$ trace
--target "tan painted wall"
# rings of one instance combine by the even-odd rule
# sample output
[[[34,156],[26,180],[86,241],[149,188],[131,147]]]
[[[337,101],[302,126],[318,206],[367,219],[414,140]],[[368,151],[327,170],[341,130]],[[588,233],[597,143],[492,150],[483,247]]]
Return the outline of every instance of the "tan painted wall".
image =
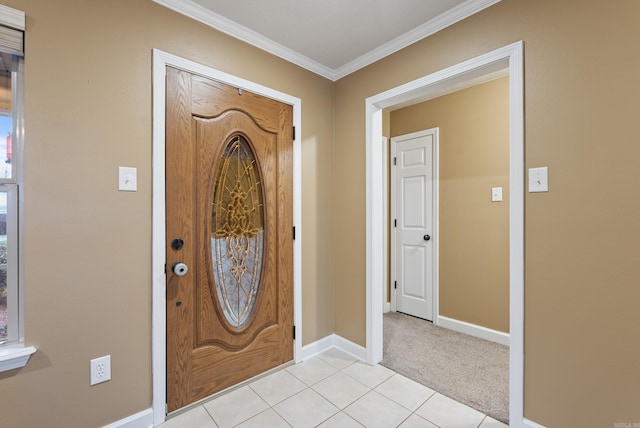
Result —
[[[39,348],[25,369],[0,374],[0,427],[98,427],[151,407],[151,284],[152,48],[158,48],[301,98],[303,107],[302,130],[304,247],[303,274],[304,343],[312,342],[334,332],[332,168],[333,143],[334,83],[179,15],[148,0],[87,1],[11,0],[2,3],[26,12],[26,87],[25,244],[26,342]],[[112,357],[112,381],[89,388],[89,359],[110,353]],[[138,167],[138,193],[117,192],[117,167],[121,165]],[[70,274],[61,263],[75,262],[76,271]]]
[[[507,0],[335,83],[328,81],[164,9],[149,1],[7,0],[3,3],[27,13],[25,255],[26,342],[40,349],[24,370],[0,374],[0,426],[100,426],[151,406],[150,260],[151,218],[151,48],[159,48],[300,97],[303,101],[303,276],[304,344],[333,332],[365,345],[365,223],[364,98],[518,40],[525,40],[525,73],[526,167],[549,165],[551,173],[551,193],[526,195],[525,417],[550,427],[612,426],[614,422],[640,422],[638,314],[640,238],[640,201],[636,197],[640,171],[636,164],[640,151],[636,134],[640,65],[636,45],[639,35],[640,2],[621,0],[607,2]],[[111,353],[115,379],[98,387],[88,387],[88,359]],[[115,191],[117,165],[138,166],[139,192],[132,194]],[[79,270],[71,276],[59,267],[62,260],[76,261]]]
[[[525,141],[526,167],[550,166],[550,193],[525,194],[525,417],[548,427],[611,427],[616,422],[640,422],[640,342],[638,338],[640,290],[640,245],[640,199],[638,195],[640,146],[637,141],[640,58],[638,52],[640,2],[625,0],[607,2],[505,0],[432,36],[337,82],[336,97],[336,152],[343,154],[335,161],[336,206],[351,207],[343,211],[335,230],[342,243],[334,253],[336,286],[347,298],[336,302],[336,333],[364,345],[365,341],[365,127],[364,98],[522,39],[525,44]]]
[[[504,332],[509,332],[509,84],[508,76],[416,105],[391,112],[391,137],[437,127],[439,128],[439,313],[443,316]],[[491,202],[491,187],[503,187],[503,202]]]

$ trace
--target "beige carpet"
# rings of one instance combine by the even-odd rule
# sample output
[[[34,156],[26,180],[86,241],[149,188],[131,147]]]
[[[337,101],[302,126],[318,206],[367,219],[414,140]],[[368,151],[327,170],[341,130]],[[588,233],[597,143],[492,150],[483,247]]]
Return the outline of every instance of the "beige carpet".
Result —
[[[508,347],[435,326],[430,322],[399,313],[390,312],[384,315],[384,352],[381,364],[442,394],[476,409],[500,421],[508,423],[509,348]]]

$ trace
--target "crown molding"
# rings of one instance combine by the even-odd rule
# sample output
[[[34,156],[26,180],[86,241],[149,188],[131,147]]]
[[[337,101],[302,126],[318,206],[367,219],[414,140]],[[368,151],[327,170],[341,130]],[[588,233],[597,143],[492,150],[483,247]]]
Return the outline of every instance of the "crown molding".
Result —
[[[336,69],[328,67],[229,19],[222,16],[190,0],[152,0],[155,2],[176,12],[200,22],[233,37],[288,61],[334,82],[406,47],[493,5],[502,0],[469,0],[412,30],[352,61]]]
[[[396,52],[446,28],[501,1],[502,0],[468,0],[420,26],[413,29],[358,58],[334,70],[334,80],[337,80],[363,68]]]
[[[189,0],[153,0],[153,1],[174,11],[200,22],[235,38],[295,64],[310,71],[329,79],[334,80],[334,70],[319,63],[260,34]]]

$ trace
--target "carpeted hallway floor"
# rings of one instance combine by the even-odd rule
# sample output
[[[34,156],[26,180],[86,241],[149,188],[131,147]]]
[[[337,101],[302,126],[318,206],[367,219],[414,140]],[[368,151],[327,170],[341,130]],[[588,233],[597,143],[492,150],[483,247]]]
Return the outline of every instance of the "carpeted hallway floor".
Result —
[[[508,415],[509,347],[487,341],[435,326],[430,322],[400,313],[390,312],[384,315],[384,352],[381,364],[442,394],[474,408],[508,424]]]

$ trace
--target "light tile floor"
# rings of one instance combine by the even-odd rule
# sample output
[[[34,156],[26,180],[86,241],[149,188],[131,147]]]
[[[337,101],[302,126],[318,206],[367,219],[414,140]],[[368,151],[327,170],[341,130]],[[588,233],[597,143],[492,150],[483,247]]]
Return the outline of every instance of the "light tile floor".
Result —
[[[160,428],[225,428],[230,427],[251,428],[304,428],[308,427],[337,428],[363,427],[378,428],[400,427],[405,428],[504,428],[506,425],[392,371],[380,365],[370,366],[337,349],[332,349],[317,356],[269,375],[167,420]]]

